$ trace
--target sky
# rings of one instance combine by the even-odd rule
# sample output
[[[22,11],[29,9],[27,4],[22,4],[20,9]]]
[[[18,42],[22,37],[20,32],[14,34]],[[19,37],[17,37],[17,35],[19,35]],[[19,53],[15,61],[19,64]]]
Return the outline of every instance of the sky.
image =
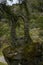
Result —
[[[19,3],[18,0],[12,0],[14,1],[6,0],[0,0],[0,3],[4,3],[3,2],[7,1],[6,5],[8,5],[12,6],[14,4]]]
[[[14,4],[18,3],[18,0],[15,0],[11,1],[7,0],[7,5],[11,5],[11,7],[13,3]]]

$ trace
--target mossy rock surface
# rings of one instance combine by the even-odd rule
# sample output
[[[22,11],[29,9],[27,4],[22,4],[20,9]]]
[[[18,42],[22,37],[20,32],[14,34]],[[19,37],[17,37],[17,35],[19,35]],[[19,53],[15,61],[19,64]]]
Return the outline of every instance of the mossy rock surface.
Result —
[[[3,52],[4,56],[11,59],[15,59],[16,56],[20,54],[21,54],[22,47],[21,49],[21,47],[17,47],[13,48],[10,46],[9,46],[5,48],[4,47]]]
[[[9,65],[14,65],[15,64],[16,65],[20,62],[21,58],[21,50],[22,48],[21,47],[17,47],[13,48],[11,46],[7,46],[9,47],[3,49],[3,53],[6,61],[8,64]]]
[[[10,46],[7,47],[3,49],[3,53],[5,57],[12,58],[13,54],[11,53],[14,53],[14,49]]]

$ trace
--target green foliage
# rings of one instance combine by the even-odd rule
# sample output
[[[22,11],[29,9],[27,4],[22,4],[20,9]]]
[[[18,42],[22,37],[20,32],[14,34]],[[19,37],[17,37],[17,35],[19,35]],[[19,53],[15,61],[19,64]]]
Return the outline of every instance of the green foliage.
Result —
[[[22,55],[24,59],[28,59],[29,60],[33,58],[34,58],[35,52],[36,52],[35,45],[37,44],[32,44],[28,45],[28,44],[24,46],[23,50],[23,54]]]
[[[24,21],[20,18],[18,21],[16,29],[16,33],[17,37],[24,37]]]
[[[32,7],[32,12],[43,12],[43,0],[35,0],[37,1],[33,0],[32,1],[31,5]]]
[[[29,24],[30,28],[30,34],[32,38],[33,41],[36,41],[34,40],[41,42],[43,41],[43,13],[37,13],[39,14],[35,13],[33,14],[32,15],[30,21],[30,26]]]
[[[6,64],[5,64],[0,62],[0,65],[8,65]]]
[[[39,51],[39,46],[41,45],[39,43],[33,43],[29,45],[25,45],[23,49],[22,55],[23,59],[27,59],[28,60],[28,63],[30,62],[33,65],[33,63],[36,63],[37,64],[37,61],[38,61],[38,63],[43,63],[43,61],[41,61],[39,62],[40,59],[41,59],[41,53],[43,52]],[[37,58],[39,59],[37,60]],[[32,63],[32,62],[34,62]],[[36,61],[36,62],[35,62]],[[40,64],[41,65],[41,64]]]
[[[26,20],[26,24],[25,25],[27,25],[27,21],[29,23],[29,28],[28,28],[28,26],[25,26],[25,28],[27,28],[27,30],[29,29],[29,35],[32,39],[33,42],[30,43],[30,42],[28,44],[24,44],[24,46],[22,47],[24,49],[22,50],[22,57],[23,59],[27,59],[28,61],[34,61],[34,59],[36,59],[36,57],[35,56],[38,55],[39,53],[37,53],[38,51],[37,47],[38,47],[38,43],[40,44],[41,42],[43,42],[43,13],[40,13],[40,12],[43,12],[43,9],[41,7],[43,7],[43,1],[40,0],[42,2],[38,2],[38,0],[35,1],[35,0],[31,0],[30,2],[27,3],[27,1],[23,2],[24,3],[24,6],[22,6],[23,10],[21,11],[18,5],[17,6],[13,6],[13,7],[6,6],[4,4],[3,9],[6,9],[4,10],[5,12],[4,12],[4,17],[7,18],[9,21],[8,22],[10,21],[11,24],[11,27],[14,27],[12,28],[12,31],[10,31],[10,28],[9,28],[10,26],[8,25],[8,23],[7,24],[2,22],[0,23],[0,37],[5,38],[5,41],[6,41],[6,38],[9,40],[10,37],[10,32],[12,32],[12,39],[10,41],[12,40],[13,42],[12,44],[14,43],[15,44],[15,37],[17,36],[17,37],[24,37],[24,23],[25,21],[22,20],[20,17],[19,20],[18,20],[18,16],[16,16],[22,13],[22,16],[24,14],[23,18],[25,16],[26,19],[25,20]],[[14,56],[14,51],[17,51],[18,50],[18,48],[13,49],[9,47],[8,48],[4,50],[4,53],[5,53],[6,57],[10,58],[9,57],[11,58],[11,61]],[[29,10],[28,10],[28,5],[27,4],[30,3],[30,6],[29,7],[33,10],[29,12]],[[15,36],[15,28],[16,28],[16,36]],[[24,10],[26,10],[25,12]],[[22,13],[22,11],[24,12]],[[25,32],[27,32],[26,30]],[[16,8],[14,9],[14,8]],[[31,15],[30,14],[31,13]],[[31,16],[29,17],[29,16]],[[13,24],[13,23],[15,23]],[[36,42],[34,43],[34,42]],[[6,50],[6,52],[5,51]],[[31,6],[31,7],[30,6]],[[23,8],[24,7],[24,8]],[[27,12],[26,12],[27,11]],[[26,15],[26,16],[25,15]],[[18,20],[18,21],[17,21]],[[17,26],[16,26],[17,25]],[[26,33],[27,34],[27,33]],[[28,35],[27,36],[28,36]],[[28,38],[29,39],[29,38]],[[34,41],[35,40],[35,41]],[[38,42],[38,43],[37,43]],[[9,51],[8,51],[9,50]]]
[[[7,36],[10,35],[10,26],[9,28],[8,24],[1,22],[0,23],[0,36],[7,35]]]
[[[43,15],[40,15],[36,21],[37,26],[38,26],[43,29]]]
[[[9,27],[8,23],[6,23],[0,22],[0,48],[3,49],[3,47],[7,46],[10,42],[10,25]],[[0,52],[2,51],[1,49]]]

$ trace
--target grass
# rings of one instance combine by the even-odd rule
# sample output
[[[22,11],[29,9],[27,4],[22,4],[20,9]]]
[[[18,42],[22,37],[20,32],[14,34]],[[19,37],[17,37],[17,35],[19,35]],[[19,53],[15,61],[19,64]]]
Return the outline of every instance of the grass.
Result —
[[[6,64],[5,64],[0,62],[0,65],[8,65]]]

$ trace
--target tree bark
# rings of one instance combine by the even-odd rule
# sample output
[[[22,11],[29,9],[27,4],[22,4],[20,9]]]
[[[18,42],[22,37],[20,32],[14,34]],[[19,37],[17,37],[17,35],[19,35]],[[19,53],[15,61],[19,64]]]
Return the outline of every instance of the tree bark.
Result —
[[[24,37],[25,43],[31,43],[32,41],[32,40],[29,33],[29,19],[30,21],[29,15],[30,15],[27,5],[27,0],[24,0],[23,2],[23,6],[21,7],[24,7],[26,13],[26,17],[24,23],[24,34],[25,36]]]
[[[11,31],[11,44],[14,48],[16,45],[16,21],[12,20]]]

